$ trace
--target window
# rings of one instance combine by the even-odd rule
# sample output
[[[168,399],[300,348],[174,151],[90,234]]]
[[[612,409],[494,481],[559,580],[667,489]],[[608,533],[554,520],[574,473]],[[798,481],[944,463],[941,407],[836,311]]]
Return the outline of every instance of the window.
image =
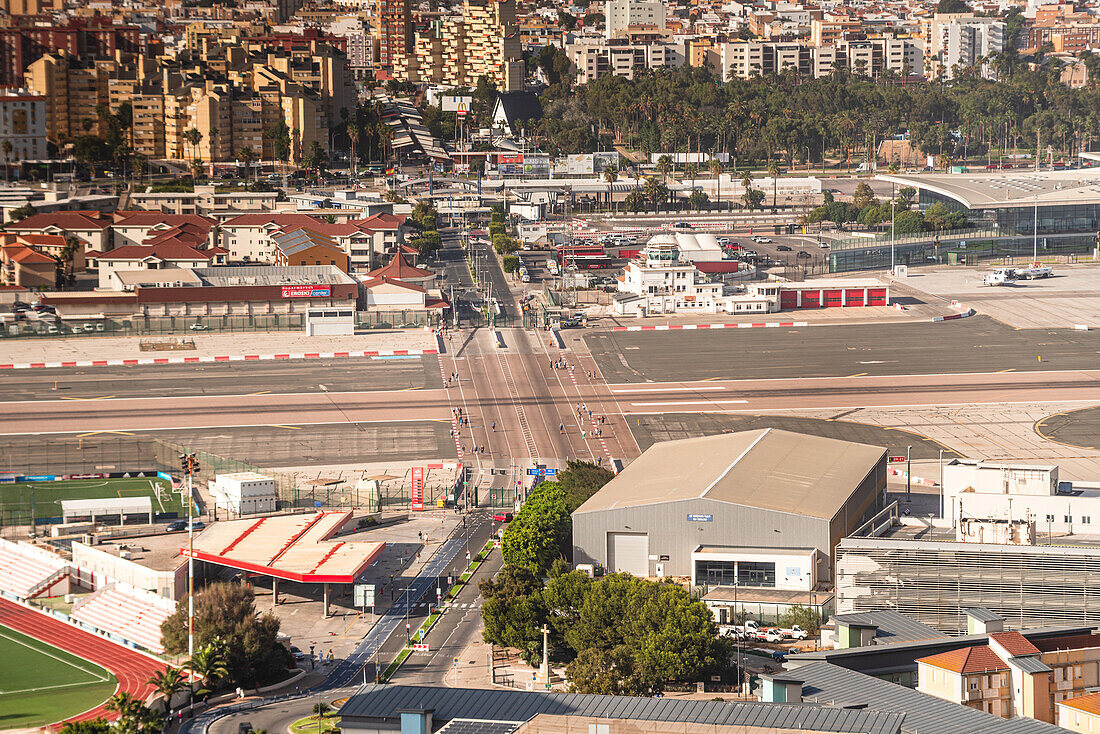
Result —
[[[1082,524],[1090,524],[1091,522],[1091,516],[1081,516],[1080,520]]]
[[[1047,514],[1046,516],[1046,520],[1049,524],[1054,522],[1054,515],[1052,514]]]
[[[1069,524],[1073,522],[1072,517],[1071,515],[1065,515],[1064,518],[1065,523]]]
[[[972,679],[969,686],[970,690],[977,690],[978,688],[978,680],[976,679]]]

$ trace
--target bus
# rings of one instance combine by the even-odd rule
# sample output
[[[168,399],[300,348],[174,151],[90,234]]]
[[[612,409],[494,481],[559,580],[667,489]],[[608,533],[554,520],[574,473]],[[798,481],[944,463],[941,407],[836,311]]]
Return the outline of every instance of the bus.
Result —
[[[611,267],[611,258],[607,256],[603,246],[598,244],[572,244],[568,245],[561,245],[556,248],[556,254],[559,265],[565,267],[572,265],[579,269],[593,269]]]

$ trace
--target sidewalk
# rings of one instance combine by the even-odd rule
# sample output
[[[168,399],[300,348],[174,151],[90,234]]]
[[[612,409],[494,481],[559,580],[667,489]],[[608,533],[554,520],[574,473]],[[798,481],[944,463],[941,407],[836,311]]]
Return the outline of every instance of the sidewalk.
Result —
[[[300,332],[252,332],[205,334],[178,336],[88,337],[4,339],[0,368],[139,365],[246,360],[327,358],[357,356],[377,356],[437,353],[437,343],[433,332],[421,328],[361,334],[353,336],[309,337]],[[182,339],[193,344],[194,348],[169,350],[141,349],[142,345],[168,344]]]

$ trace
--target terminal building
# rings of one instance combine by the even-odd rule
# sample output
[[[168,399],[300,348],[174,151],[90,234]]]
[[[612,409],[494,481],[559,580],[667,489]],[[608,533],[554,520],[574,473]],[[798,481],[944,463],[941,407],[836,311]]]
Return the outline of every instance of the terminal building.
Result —
[[[745,587],[807,594],[832,583],[831,556],[837,543],[880,509],[886,481],[886,452],[884,448],[773,429],[762,429],[654,444],[573,513],[574,563],[645,577],[689,578],[694,585]]]
[[[876,176],[898,188],[910,187],[916,190],[919,209],[925,211],[934,204],[942,203],[951,210],[963,213],[972,226],[968,229],[938,232],[926,232],[894,239],[893,255],[888,233],[875,239],[855,238],[833,242],[829,254],[831,272],[890,268],[892,263],[911,266],[936,263],[957,264],[974,264],[981,259],[1005,256],[1057,255],[1092,252],[1100,225],[1100,168],[1044,171],[1010,170],[909,175],[894,174]]]

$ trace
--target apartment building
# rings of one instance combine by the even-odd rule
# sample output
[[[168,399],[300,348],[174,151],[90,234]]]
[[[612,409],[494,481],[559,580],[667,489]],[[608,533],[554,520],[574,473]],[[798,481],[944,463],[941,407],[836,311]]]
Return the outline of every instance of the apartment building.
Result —
[[[810,45],[819,47],[834,45],[849,38],[849,36],[860,34],[863,30],[861,20],[845,15],[828,14],[821,18],[811,20]]]
[[[415,24],[410,20],[413,36],[409,50],[391,56],[391,67],[396,78],[448,87],[474,87],[480,77],[485,76],[502,92],[519,91],[523,89],[526,71],[515,13],[515,0],[465,0],[458,9],[450,13],[419,12]]]
[[[47,125],[45,97],[27,92],[28,90],[0,91],[0,147],[6,142],[11,144],[11,152],[3,155],[2,161],[5,165],[22,160],[40,160],[47,157],[46,144],[46,133]]]
[[[412,20],[412,0],[375,0],[374,9],[374,27],[376,35],[377,56],[375,60],[380,70],[393,71],[400,58],[412,57],[414,49],[414,38]]]
[[[1100,685],[1100,634],[1091,634],[1057,638],[1029,640],[1016,631],[989,633],[987,645],[966,647],[918,659],[918,691],[1004,718],[1024,717],[1061,725],[1057,719],[1063,702],[1077,700]]]
[[[660,43],[633,44],[620,42],[612,44],[603,40],[586,38],[584,42],[565,45],[565,51],[576,70],[578,83],[586,83],[605,75],[612,74],[632,79],[638,70],[677,66],[683,64],[685,56],[676,52],[676,48],[670,44]]]
[[[838,68],[847,68],[856,73],[877,77],[888,71],[900,74],[920,74],[923,68],[921,48],[909,39],[880,38],[863,40],[845,41],[833,45],[816,47],[797,42],[777,42],[743,41],[718,44],[708,57],[708,64],[727,81],[733,78],[747,79],[782,72],[789,68],[795,69],[802,77],[824,77]]]
[[[86,19],[72,19],[66,24],[32,25],[33,20],[23,19],[9,27],[0,28],[0,87],[20,87],[24,82],[24,75],[30,65],[45,55],[64,52],[85,61],[113,59],[120,53],[138,54],[142,51],[140,29],[133,25],[114,25],[110,18],[97,17]]]
[[[663,30],[665,26],[666,12],[665,3],[654,0],[607,0],[604,5],[605,35],[608,39],[614,38],[632,26],[652,26]]]
[[[1003,52],[1005,48],[1006,23],[994,19],[986,18],[974,18],[963,20],[956,20],[946,25],[947,42],[943,61],[947,78],[954,78],[964,70],[973,67],[979,67],[982,78],[995,80],[997,76],[994,67],[987,60],[992,56]]]
[[[1080,734],[1100,734],[1100,692],[1095,692],[1059,703],[1057,709],[1059,725],[1065,729]]]
[[[27,67],[24,79],[26,89],[45,98],[46,137],[55,143],[87,134],[101,134],[97,106],[110,104],[108,78],[119,67],[115,61],[85,62],[67,52],[46,54]]]

